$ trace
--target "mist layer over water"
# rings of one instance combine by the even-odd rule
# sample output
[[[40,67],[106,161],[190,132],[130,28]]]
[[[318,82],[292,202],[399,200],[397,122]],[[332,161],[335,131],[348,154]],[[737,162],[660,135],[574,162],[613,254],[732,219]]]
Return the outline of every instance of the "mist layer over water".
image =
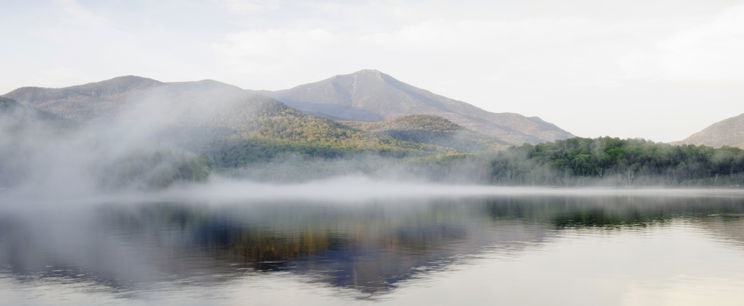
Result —
[[[208,184],[190,185],[158,193],[157,196],[174,200],[199,199],[205,201],[212,199],[222,201],[228,200],[235,201],[250,199],[255,200],[312,200],[342,202],[354,202],[378,199],[464,197],[499,196],[528,197],[542,196],[549,197],[559,196],[574,197],[700,197],[744,197],[744,190],[729,188],[668,188],[652,186],[645,188],[591,187],[580,188],[476,185],[468,184],[459,185],[410,180],[383,180],[360,176],[345,176],[321,180],[291,184],[276,184],[239,180],[215,178]]]
[[[345,305],[357,303],[409,304],[495,304],[635,305],[713,301],[720,305],[743,298],[735,288],[744,282],[743,237],[744,191],[737,189],[692,189],[552,188],[469,185],[486,171],[474,163],[439,169],[444,179],[429,172],[407,174],[396,160],[374,155],[335,161],[309,161],[291,156],[277,162],[208,175],[195,163],[214,138],[234,140],[245,135],[257,110],[243,94],[203,83],[196,88],[178,84],[173,87],[139,93],[114,111],[84,122],[71,122],[23,108],[0,115],[0,285],[1,304],[61,305],[110,304],[292,304]]]

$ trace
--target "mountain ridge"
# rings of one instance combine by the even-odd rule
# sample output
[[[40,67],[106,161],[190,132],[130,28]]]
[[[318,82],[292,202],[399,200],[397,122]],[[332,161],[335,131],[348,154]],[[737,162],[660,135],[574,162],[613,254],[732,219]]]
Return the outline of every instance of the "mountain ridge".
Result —
[[[694,134],[676,143],[681,144],[706,145],[714,147],[731,146],[744,148],[744,113],[738,115],[717,122]]]
[[[479,133],[497,137],[513,144],[520,144],[525,142],[536,143],[572,137],[573,135],[537,117],[527,117],[514,113],[492,113],[467,103],[439,95],[427,90],[407,84],[377,70],[367,69],[353,73],[334,76],[320,81],[304,84],[283,90],[261,92],[283,102],[288,105],[309,113],[337,120],[358,121],[382,121],[405,115],[423,114],[440,116]]]
[[[508,144],[538,143],[571,137],[571,134],[538,117],[528,117],[514,113],[492,113],[464,102],[452,99],[406,84],[378,70],[366,69],[350,74],[338,75],[317,82],[299,85],[287,90],[277,91],[248,90],[229,84],[213,80],[205,80],[189,82],[163,82],[149,78],[131,75],[118,77],[102,81],[61,88],[23,87],[3,95],[45,111],[54,113],[66,119],[85,120],[115,114],[134,100],[146,97],[148,93],[174,91],[195,92],[212,100],[203,92],[212,92],[216,95],[227,95],[237,97],[251,97],[264,96],[311,115],[338,121],[380,122],[410,115],[429,115],[441,117],[472,131]]]
[[[57,114],[74,121],[94,120],[107,125],[108,116],[124,113],[131,118],[143,118],[161,127],[157,130],[161,137],[196,150],[203,146],[219,145],[230,152],[212,152],[216,154],[228,153],[238,157],[248,159],[247,155],[255,153],[268,158],[267,152],[289,153],[298,148],[306,152],[313,152],[336,156],[348,151],[370,151],[391,152],[402,155],[448,151],[450,149],[424,144],[402,141],[383,135],[368,133],[325,118],[317,117],[297,110],[269,97],[254,94],[232,85],[211,80],[188,82],[149,82],[147,78],[122,77],[100,82],[62,88],[32,88],[11,92],[10,96],[18,96],[29,99],[25,104],[31,109]],[[136,84],[127,90],[121,84],[122,80]],[[142,80],[148,81],[144,86],[136,85]],[[90,90],[97,85],[102,86],[100,90]],[[221,146],[227,142],[229,146]]]

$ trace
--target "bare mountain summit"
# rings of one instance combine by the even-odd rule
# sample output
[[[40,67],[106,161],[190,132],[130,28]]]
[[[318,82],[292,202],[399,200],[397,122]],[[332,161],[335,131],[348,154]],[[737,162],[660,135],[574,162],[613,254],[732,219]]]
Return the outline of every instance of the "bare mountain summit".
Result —
[[[716,147],[727,146],[734,146],[744,148],[744,114],[740,114],[740,115],[718,122],[700,131],[679,142],[685,144],[704,145]]]
[[[403,83],[388,75],[375,70],[363,70],[355,73],[337,76],[317,82],[298,86],[290,89],[263,93],[272,96],[288,105],[306,112],[332,119],[354,121],[381,121],[408,115],[421,114],[440,116],[471,130],[501,139],[512,144],[535,143],[569,138],[573,135],[552,124],[535,117],[527,117],[513,113],[492,113],[464,102],[455,100]]]

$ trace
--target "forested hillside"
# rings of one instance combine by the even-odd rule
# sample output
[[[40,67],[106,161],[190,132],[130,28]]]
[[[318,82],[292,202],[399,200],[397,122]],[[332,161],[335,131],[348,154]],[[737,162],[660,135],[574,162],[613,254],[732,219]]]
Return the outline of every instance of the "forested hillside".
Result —
[[[376,71],[364,71],[285,91],[281,97],[308,106],[293,100],[306,91],[310,97],[322,98],[331,93],[328,103],[338,106],[348,102],[357,109],[373,110],[390,119],[381,121],[337,121],[307,113],[318,109],[301,111],[274,99],[246,91],[231,85],[209,80],[194,82],[167,83],[131,76],[64,88],[24,87],[5,95],[21,101],[0,97],[1,131],[6,134],[0,141],[0,170],[19,178],[26,175],[22,166],[33,152],[42,160],[50,159],[49,153],[67,144],[96,161],[97,180],[107,186],[127,185],[141,180],[145,185],[166,186],[178,180],[204,181],[210,172],[261,172],[261,179],[269,179],[273,175],[294,179],[309,179],[348,174],[403,177],[459,183],[483,183],[513,185],[736,185],[744,185],[744,151],[738,148],[664,144],[641,140],[603,137],[595,139],[577,138],[509,147],[503,136],[514,132],[509,143],[538,142],[570,135],[554,127],[543,127],[544,139],[508,129],[501,131],[498,137],[474,132],[471,128],[482,127],[468,120],[495,124],[506,115],[489,113],[402,83]],[[736,127],[737,117],[713,127],[721,133]],[[107,148],[131,141],[127,148],[110,156]],[[465,126],[457,123],[462,114],[470,114]],[[535,121],[521,116],[521,123]]]
[[[344,121],[343,123],[350,126],[379,135],[388,136],[401,141],[428,144],[446,147],[458,152],[478,152],[500,150],[508,147],[507,144],[493,137],[486,136],[472,131],[454,123],[446,118],[430,115],[409,115],[385,121],[371,122],[349,121]]]
[[[553,124],[536,117],[528,117],[514,113],[497,113],[486,111],[468,103],[451,99],[405,83],[377,70],[362,70],[351,74],[339,75],[323,80],[280,91],[261,91],[260,93],[273,97],[294,108],[319,116],[335,120],[358,121],[383,121],[409,115],[432,115],[442,117],[471,130],[511,144],[537,143],[569,138],[573,135]]]
[[[492,183],[527,184],[573,184],[593,182],[611,184],[688,184],[739,185],[744,183],[744,150],[732,147],[714,148],[705,146],[683,145],[678,146],[635,139],[624,139],[604,137],[596,139],[576,138],[549,143],[516,147],[497,154],[490,163],[492,171],[491,178]]]

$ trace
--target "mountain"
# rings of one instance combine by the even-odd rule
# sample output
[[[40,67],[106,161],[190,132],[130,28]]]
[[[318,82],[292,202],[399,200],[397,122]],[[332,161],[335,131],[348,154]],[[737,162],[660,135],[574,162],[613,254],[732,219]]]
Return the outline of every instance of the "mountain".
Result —
[[[727,146],[734,146],[744,148],[744,114],[740,114],[740,115],[723,120],[712,125],[698,132],[679,142],[679,143],[684,144],[704,145],[716,147]]]
[[[22,106],[14,100],[8,98],[0,97],[0,113],[8,113],[13,111]]]
[[[455,100],[403,83],[388,75],[375,70],[363,70],[352,74],[340,75],[317,82],[298,86],[290,89],[271,92],[267,91],[260,92],[277,99],[294,108],[316,115],[336,120],[359,121],[383,121],[407,115],[423,114],[440,116],[466,128],[490,136],[495,137],[512,144],[537,143],[569,138],[573,135],[552,124],[535,117],[527,117],[513,113],[491,113],[464,102]]]
[[[447,147],[459,152],[473,152],[495,150],[503,149],[509,146],[505,143],[497,139],[473,132],[442,117],[430,115],[408,115],[385,121],[370,122],[356,121],[344,121],[343,123],[349,126],[374,133],[378,135],[388,136],[401,141],[430,144],[438,146]]]
[[[268,158],[278,153],[300,152],[307,155],[334,156],[356,151],[390,152],[396,154],[447,152],[452,150],[447,148],[398,140],[388,136],[370,133],[330,120],[301,112],[271,98],[252,93],[231,85],[210,80],[168,83],[135,76],[126,76],[99,82],[63,88],[24,87],[4,95],[23,101],[23,105],[32,106],[40,112],[48,112],[76,121],[94,121],[108,125],[116,116],[128,118],[137,126],[143,126],[158,137],[198,151],[205,149],[211,154],[220,156],[220,164],[236,164],[231,158],[250,159],[251,154]]]
[[[116,112],[122,105],[121,101],[135,92],[161,85],[164,83],[155,80],[133,76],[123,76],[104,81],[63,88],[22,87],[4,95],[6,97],[25,103],[38,109],[53,113],[72,120],[88,119]]]
[[[36,141],[39,139],[56,139],[64,135],[75,127],[74,123],[53,114],[35,109],[27,105],[8,98],[0,97],[0,190],[8,186],[12,186],[28,175],[29,172],[23,163],[33,158],[33,149],[45,143]],[[48,151],[41,150],[45,156]]]
[[[61,88],[23,87],[2,95],[41,110],[56,114],[65,118],[80,121],[106,117],[117,114],[131,106],[144,102],[152,104],[156,104],[163,100],[187,100],[193,104],[195,100],[200,99],[206,101],[230,101],[238,98],[254,96],[248,94],[239,87],[211,80],[206,80],[191,82],[176,82],[168,83],[137,76],[124,76],[102,81]]]
[[[23,124],[36,123],[40,122],[52,124],[56,127],[71,126],[71,122],[51,113],[45,111],[41,111],[27,105],[19,103],[15,100],[3,97],[0,96],[0,116],[3,116],[3,123],[1,126],[6,128],[14,125]]]

